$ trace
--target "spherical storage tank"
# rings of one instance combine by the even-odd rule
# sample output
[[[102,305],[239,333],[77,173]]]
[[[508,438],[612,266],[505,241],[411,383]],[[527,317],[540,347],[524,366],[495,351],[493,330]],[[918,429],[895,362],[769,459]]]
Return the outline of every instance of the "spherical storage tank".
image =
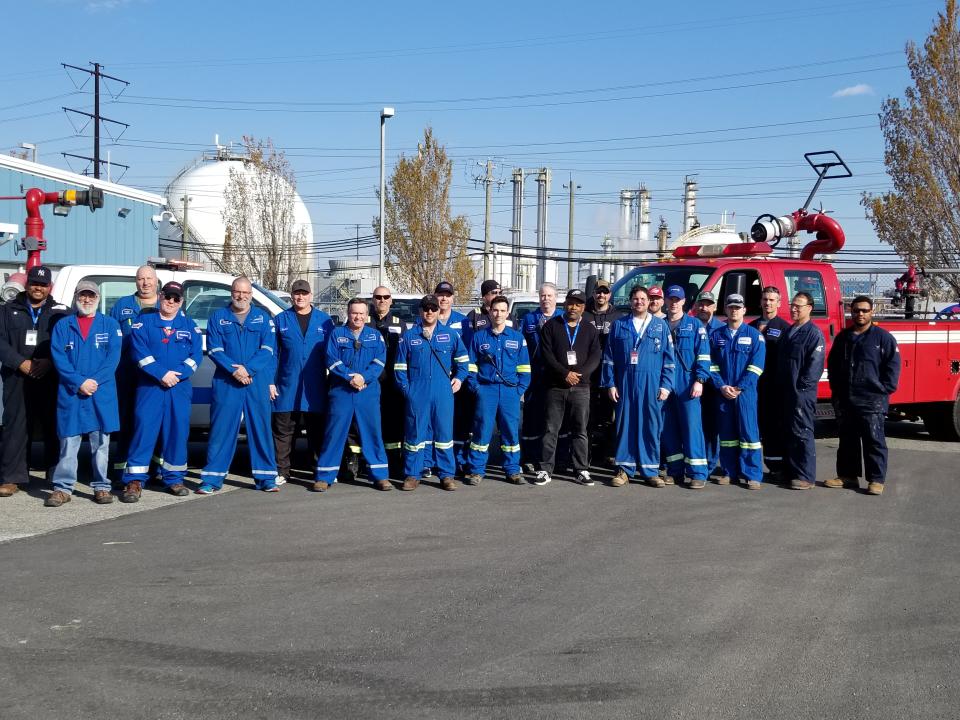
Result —
[[[182,226],[185,212],[183,198],[190,197],[186,213],[191,243],[203,243],[209,247],[211,253],[217,255],[221,253],[226,231],[223,215],[226,205],[224,192],[230,180],[230,170],[247,174],[255,172],[244,162],[245,156],[230,153],[226,148],[218,147],[217,155],[205,155],[179,173],[169,185],[166,192],[168,206]],[[304,229],[304,241],[309,249],[313,243],[313,230],[309,213],[300,195],[294,192],[294,227]],[[304,271],[315,272],[314,254],[308,251]],[[193,255],[199,260],[206,260],[194,250]]]

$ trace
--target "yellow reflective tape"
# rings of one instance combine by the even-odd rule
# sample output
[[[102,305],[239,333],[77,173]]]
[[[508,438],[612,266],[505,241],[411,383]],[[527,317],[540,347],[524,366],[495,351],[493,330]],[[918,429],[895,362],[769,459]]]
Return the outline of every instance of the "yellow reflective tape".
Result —
[[[468,367],[469,372],[478,372],[478,367],[475,363],[470,363]]]
[[[396,370],[407,370],[408,368],[407,363],[395,363],[394,368]]]
[[[727,441],[721,440],[719,445],[722,447],[739,447],[740,443],[736,440]]]
[[[355,445],[350,445],[349,448],[350,451],[355,454],[360,454],[361,450],[361,446]]]
[[[448,449],[452,449],[454,444],[453,441],[445,442],[440,442],[434,441],[434,447],[443,450]]]
[[[712,364],[708,367],[711,372],[718,372],[720,371],[720,367],[718,365]]]
[[[516,371],[519,373],[531,373],[531,365],[527,364],[516,365]]]
[[[515,445],[500,445],[502,452],[520,452],[520,445],[519,444]]]
[[[469,356],[465,355],[463,356],[457,356],[453,359],[458,363],[465,363],[469,362]]]
[[[711,357],[710,355],[698,355],[697,357],[697,361],[710,361]]]
[[[416,452],[424,449],[426,443],[411,444],[404,442],[403,445],[404,449],[411,452]]]
[[[488,452],[489,444],[483,445],[479,445],[472,442],[470,444],[470,448],[479,452]]]
[[[762,449],[762,442],[739,442],[739,448],[747,450],[757,450]]]
[[[385,443],[384,447],[385,447],[386,450],[391,450],[400,449],[402,446],[402,444],[398,442],[396,443]]]
[[[748,371],[754,373],[758,375],[762,375],[763,371],[762,369],[757,366],[753,365],[748,365],[747,368]]]
[[[684,457],[682,453],[676,454],[665,457],[666,462],[672,462],[682,460]]]

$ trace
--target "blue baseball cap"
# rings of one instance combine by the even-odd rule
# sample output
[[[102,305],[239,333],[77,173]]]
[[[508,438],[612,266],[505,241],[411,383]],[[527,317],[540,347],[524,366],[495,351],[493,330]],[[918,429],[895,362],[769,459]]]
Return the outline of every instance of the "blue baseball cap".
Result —
[[[677,285],[673,285],[668,287],[665,294],[667,298],[672,298],[685,299],[685,291],[681,286]]]

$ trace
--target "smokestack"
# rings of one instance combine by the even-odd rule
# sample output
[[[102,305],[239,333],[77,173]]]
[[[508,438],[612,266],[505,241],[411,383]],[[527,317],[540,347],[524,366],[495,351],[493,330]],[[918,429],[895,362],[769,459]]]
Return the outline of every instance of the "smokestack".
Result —
[[[520,265],[519,255],[522,242],[523,206],[524,184],[524,170],[520,168],[515,168],[512,174],[513,192],[513,223],[511,229],[511,246],[512,256],[509,261],[509,271],[510,280],[507,284],[516,288],[521,288]]]
[[[657,248],[659,260],[669,256],[669,245],[670,233],[665,219],[661,215],[657,236]]]
[[[619,234],[616,246],[616,254],[622,259],[626,251],[633,250],[631,239],[633,204],[636,195],[634,190],[625,189],[620,191],[620,227]],[[622,276],[625,272],[626,264],[618,266],[616,272],[618,276]]]
[[[683,231],[688,232],[694,228],[698,223],[696,212],[696,202],[697,182],[690,176],[686,176],[685,181],[683,200]]]
[[[650,192],[641,184],[638,194],[638,209],[639,221],[638,244],[638,249],[643,250],[650,250]]]

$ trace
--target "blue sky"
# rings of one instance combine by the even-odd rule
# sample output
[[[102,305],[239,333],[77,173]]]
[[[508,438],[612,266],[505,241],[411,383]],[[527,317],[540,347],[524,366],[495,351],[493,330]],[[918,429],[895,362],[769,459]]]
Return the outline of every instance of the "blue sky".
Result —
[[[177,171],[219,136],[222,143],[249,135],[269,137],[287,153],[312,216],[316,241],[329,244],[353,235],[354,222],[366,233],[377,208],[379,108],[392,104],[398,113],[388,124],[388,163],[414,150],[428,123],[454,159],[453,210],[469,215],[473,238],[483,238],[483,189],[470,179],[488,157],[496,160],[497,176],[507,181],[494,195],[493,241],[509,243],[511,168],[553,168],[549,246],[567,245],[567,196],[562,187],[571,174],[579,186],[575,228],[578,248],[598,248],[603,233],[617,233],[618,190],[644,183],[651,191],[654,226],[661,215],[678,235],[683,176],[696,173],[700,188],[698,210],[702,223],[717,222],[723,210],[734,212],[741,231],[760,213],[784,214],[801,205],[815,178],[801,156],[806,151],[836,149],[848,162],[856,176],[826,184],[818,197],[848,231],[848,249],[874,250],[879,247],[858,203],[860,192],[888,189],[877,114],[885,96],[902,94],[909,81],[903,50],[909,40],[923,43],[943,0],[813,0],[804,4],[750,0],[672,3],[425,3],[222,3],[145,0],[41,0],[30,3],[4,3],[5,48],[0,78],[0,152],[26,141],[39,144],[40,161],[76,170],[59,153],[91,154],[90,130],[79,136],[60,106],[92,108],[89,83],[79,94],[60,62],[82,65],[95,60],[131,84],[119,99],[103,104],[103,115],[131,124],[110,155],[131,168],[121,182],[160,193]],[[525,213],[526,240],[532,243],[535,218],[531,209]]]

